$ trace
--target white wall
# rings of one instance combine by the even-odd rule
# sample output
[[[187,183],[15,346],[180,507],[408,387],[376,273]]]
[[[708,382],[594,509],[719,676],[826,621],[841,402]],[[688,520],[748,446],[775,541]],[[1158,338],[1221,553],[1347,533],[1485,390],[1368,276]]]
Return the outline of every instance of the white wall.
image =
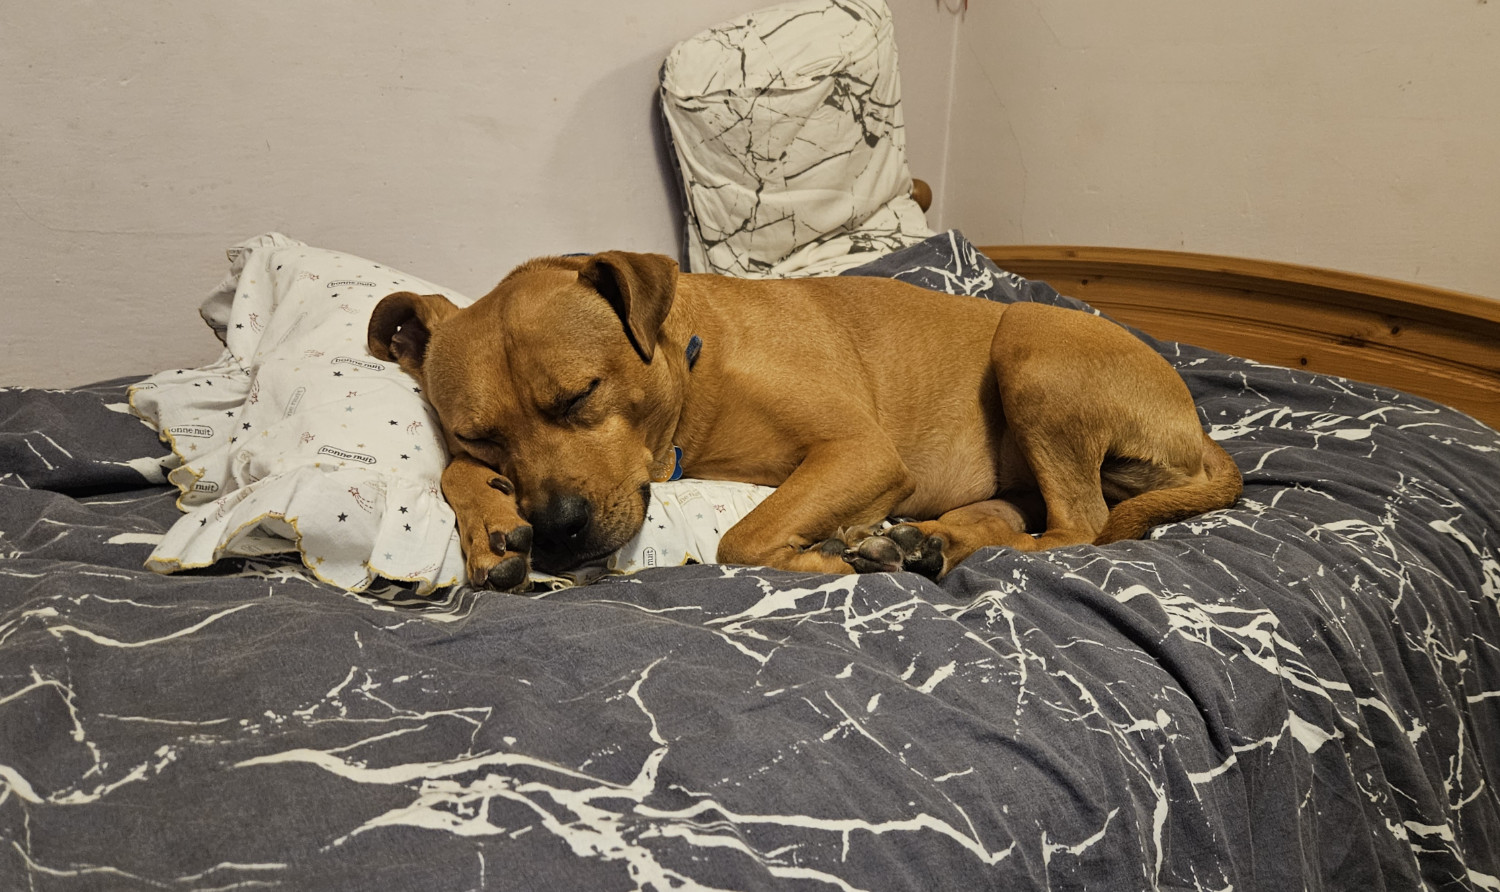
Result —
[[[1500,4],[1481,0],[1423,3],[1400,0],[1257,0],[1243,4],[1186,0],[1049,0],[1043,4],[974,0],[960,29],[945,218],[980,243],[1088,244],[1187,250],[1297,262],[1431,284],[1500,298]]]
[[[610,247],[678,252],[678,204],[653,105],[659,63],[675,42],[763,0],[575,0],[571,4],[261,0],[253,5],[166,0],[120,4],[52,0],[6,7],[0,47],[0,385],[58,386],[209,362],[219,350],[195,308],[225,272],[224,247],[268,229],[371,258],[470,294],[484,293],[513,263],[535,254]],[[1180,249],[1300,262],[1500,295],[1500,2],[1379,0],[1238,2],[1054,0],[1038,3],[944,0],[889,0],[896,18],[912,169],[937,189],[933,226],[957,226],[979,243],[1076,243]]]
[[[679,253],[678,201],[653,104],[659,65],[674,43],[710,25],[765,4],[756,0],[576,0],[572,3],[275,1],[240,4],[171,0],[115,4],[52,0],[7,6],[0,36],[0,309],[0,385],[59,386],[208,362],[220,349],[195,309],[226,272],[223,248],[265,230],[280,230],[315,245],[350,251],[477,297],[515,263],[535,254],[619,248]],[[937,184],[941,173],[956,15],[931,0],[891,0],[903,62],[910,154],[917,173]]]

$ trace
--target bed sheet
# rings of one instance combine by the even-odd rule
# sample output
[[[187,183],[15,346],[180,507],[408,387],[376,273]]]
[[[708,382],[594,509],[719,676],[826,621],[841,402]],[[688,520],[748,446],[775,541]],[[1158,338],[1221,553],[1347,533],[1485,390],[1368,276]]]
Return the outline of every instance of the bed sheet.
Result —
[[[46,889],[935,889],[1498,889],[1500,874],[1500,434],[1457,412],[1390,390],[1152,341],[1184,374],[1209,428],[1245,471],[1245,496],[1235,508],[1155,529],[1150,539],[1029,554],[986,549],[938,584],[907,574],[831,577],[716,565],[651,570],[530,598],[452,588],[429,600],[393,584],[356,595],[307,579],[296,564],[248,560],[165,578],[141,565],[177,514],[153,433],[121,410],[122,383],[62,392],[0,390],[0,887]],[[994,271],[962,239],[946,235],[887,258],[864,271],[1004,300],[1065,301],[1045,286]]]

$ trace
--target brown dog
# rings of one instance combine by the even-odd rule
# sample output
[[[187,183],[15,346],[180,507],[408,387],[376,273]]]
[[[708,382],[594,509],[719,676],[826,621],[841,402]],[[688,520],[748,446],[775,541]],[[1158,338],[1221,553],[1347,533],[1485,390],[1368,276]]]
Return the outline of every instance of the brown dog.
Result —
[[[1141,537],[1152,525],[1231,505],[1241,491],[1241,475],[1230,456],[1202,430],[1187,386],[1165,360],[1122,328],[1087,313],[1030,303],[1006,304],[933,292],[894,280],[850,277],[757,281],[679,272],[676,262],[661,255],[609,252],[588,257],[535,259],[515,269],[488,295],[464,310],[438,295],[392,294],[379,303],[369,323],[369,350],[416,375],[440,417],[452,458],[442,487],[457,516],[470,580],[507,591],[524,585],[529,562],[553,572],[614,552],[642,525],[650,483],[672,473],[676,446],[686,476],[776,485],[776,491],[723,535],[718,560],[818,572],[912,569],[937,578],[981,546],[1002,545],[1025,550]],[[890,515],[917,519],[876,535],[869,532]]]

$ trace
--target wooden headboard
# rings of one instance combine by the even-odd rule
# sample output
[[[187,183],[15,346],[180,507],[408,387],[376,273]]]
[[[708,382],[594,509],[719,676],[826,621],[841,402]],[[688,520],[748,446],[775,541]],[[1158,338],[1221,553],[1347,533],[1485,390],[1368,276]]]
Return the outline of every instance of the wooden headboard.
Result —
[[[1082,299],[1116,319],[1161,338],[1185,342],[1260,361],[1386,385],[1449,404],[1500,430],[1500,300],[1384,279],[1282,263],[1170,251],[1070,246],[993,246],[980,249],[1004,269],[1048,283],[1062,293]]]

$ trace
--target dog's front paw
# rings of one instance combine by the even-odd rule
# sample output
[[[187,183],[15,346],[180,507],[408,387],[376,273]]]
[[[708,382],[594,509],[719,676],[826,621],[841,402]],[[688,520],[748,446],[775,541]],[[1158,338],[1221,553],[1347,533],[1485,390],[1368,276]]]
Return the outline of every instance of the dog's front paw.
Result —
[[[932,579],[939,579],[945,567],[944,541],[941,537],[927,534],[913,524],[901,523],[884,530],[853,537],[843,557],[857,572],[913,572]]]
[[[468,556],[468,571],[471,582],[482,587],[508,592],[521,590],[525,587],[529,574],[529,560],[533,537],[532,526],[522,525],[505,532],[497,530],[490,533],[488,542],[489,554],[472,554]]]
[[[473,474],[471,468],[461,465],[457,471],[450,465],[450,472],[445,475],[445,494],[457,518],[468,578],[471,585],[506,592],[520,592],[528,588],[533,529],[516,511],[513,486],[507,478],[488,472]]]

